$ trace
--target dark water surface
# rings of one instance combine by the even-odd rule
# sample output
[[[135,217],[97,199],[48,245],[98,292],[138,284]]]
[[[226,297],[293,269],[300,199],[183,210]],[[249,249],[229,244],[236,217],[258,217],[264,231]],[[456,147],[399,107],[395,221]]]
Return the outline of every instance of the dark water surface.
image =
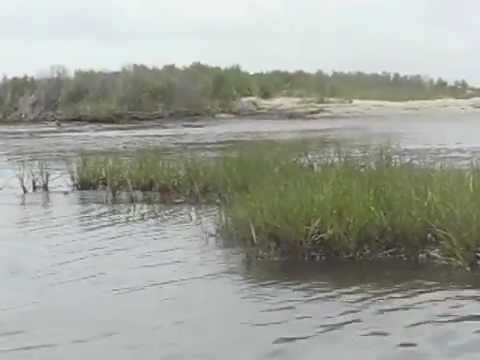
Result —
[[[101,193],[63,193],[68,184],[62,159],[83,150],[136,149],[147,145],[168,146],[180,150],[193,146],[204,147],[233,141],[272,138],[312,137],[341,139],[359,145],[391,141],[412,152],[424,151],[429,156],[462,160],[476,157],[480,148],[480,116],[471,113],[445,117],[411,117],[306,121],[221,122],[198,127],[158,127],[147,129],[82,128],[58,130],[46,127],[0,127],[0,307],[0,359],[265,359],[477,359],[480,351],[480,276],[441,269],[398,264],[345,264],[247,263],[240,249],[226,246],[215,235],[216,210],[212,208],[172,207],[142,204],[105,205]],[[25,159],[49,159],[56,174],[52,193],[21,196],[15,178],[16,160]]]

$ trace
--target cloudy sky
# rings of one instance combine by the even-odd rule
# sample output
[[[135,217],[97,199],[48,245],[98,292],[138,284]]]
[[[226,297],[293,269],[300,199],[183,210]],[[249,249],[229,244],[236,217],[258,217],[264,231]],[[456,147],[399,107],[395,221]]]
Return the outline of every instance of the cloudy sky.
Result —
[[[288,69],[327,70],[395,71],[445,77],[449,79],[464,78],[480,86],[480,1],[474,0],[87,0],[78,1],[58,0],[26,0],[0,1],[0,74],[15,75],[23,73],[37,74],[53,64],[63,64],[70,68],[89,68],[116,69],[126,64],[139,63],[158,65],[173,63],[182,65],[197,61],[218,65],[240,64],[248,70]]]

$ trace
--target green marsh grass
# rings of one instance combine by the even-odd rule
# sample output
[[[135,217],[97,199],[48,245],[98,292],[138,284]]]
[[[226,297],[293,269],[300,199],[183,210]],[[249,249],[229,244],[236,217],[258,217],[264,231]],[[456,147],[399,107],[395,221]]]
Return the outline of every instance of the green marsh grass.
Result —
[[[393,156],[390,151],[377,152],[364,161],[337,153],[311,162],[305,155],[308,151],[300,147],[283,147],[270,144],[228,151],[217,156],[168,156],[154,150],[140,152],[128,158],[112,155],[82,156],[76,163],[73,177],[78,190],[110,189],[114,196],[120,192],[158,192],[163,201],[217,202],[222,213],[219,229],[224,236],[238,241],[257,250],[260,255],[270,257],[292,257],[306,259],[374,259],[392,257],[413,260],[425,260],[440,261],[471,268],[477,265],[477,251],[480,245],[480,169],[474,165],[467,168],[439,167],[413,165]]]

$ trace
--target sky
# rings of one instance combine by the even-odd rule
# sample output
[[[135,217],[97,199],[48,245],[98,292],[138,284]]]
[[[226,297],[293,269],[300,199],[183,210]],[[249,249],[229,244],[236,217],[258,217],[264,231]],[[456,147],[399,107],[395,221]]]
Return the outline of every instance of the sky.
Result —
[[[246,70],[255,71],[278,69],[292,70],[359,71],[375,72],[386,71],[444,77],[449,80],[464,78],[473,84],[480,85],[480,1],[474,0],[87,0],[78,1],[58,0],[0,0],[0,74],[11,76],[25,73],[39,75],[52,65],[61,64],[71,69],[84,68],[115,70],[132,63],[160,66],[167,64],[187,65],[196,61],[223,66],[239,64]]]

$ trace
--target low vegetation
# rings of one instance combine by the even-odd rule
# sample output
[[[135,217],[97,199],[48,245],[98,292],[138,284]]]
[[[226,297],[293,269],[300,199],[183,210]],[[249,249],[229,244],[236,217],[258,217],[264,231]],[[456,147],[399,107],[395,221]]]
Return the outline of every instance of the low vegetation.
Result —
[[[224,236],[238,241],[256,250],[259,256],[311,259],[376,259],[390,257],[405,259],[441,261],[467,268],[477,267],[477,252],[480,245],[480,169],[474,165],[467,168],[437,167],[410,164],[393,155],[391,150],[378,151],[365,157],[353,159],[338,152],[324,154],[312,161],[312,152],[303,146],[283,147],[270,144],[225,152],[218,156],[173,157],[156,151],[145,151],[128,158],[108,155],[84,155],[73,165],[72,178],[78,190],[109,190],[115,197],[124,192],[130,194],[133,202],[135,192],[156,192],[163,201],[217,202],[222,214],[219,228]]]
[[[49,184],[51,179],[51,175],[48,169],[47,163],[43,161],[31,162],[28,163],[24,161],[18,163],[16,175],[19,185],[24,195],[30,192],[39,192],[37,191],[49,192]]]
[[[232,111],[236,100],[243,97],[253,97],[270,98],[280,96],[312,97],[321,102],[326,98],[393,100],[433,99],[448,97],[466,97],[478,95],[478,91],[464,81],[449,83],[442,79],[430,79],[417,75],[411,76],[388,73],[337,72],[327,73],[320,71],[313,73],[301,71],[292,72],[276,71],[257,73],[249,73],[236,66],[225,68],[215,67],[195,63],[187,67],[179,67],[172,65],[161,68],[133,65],[116,72],[85,70],[79,70],[71,74],[62,66],[54,66],[45,76],[35,77],[26,76],[9,78],[4,77],[0,84],[0,120],[33,119],[52,112],[67,117],[118,114],[123,112],[182,113],[207,114],[224,111]]]

